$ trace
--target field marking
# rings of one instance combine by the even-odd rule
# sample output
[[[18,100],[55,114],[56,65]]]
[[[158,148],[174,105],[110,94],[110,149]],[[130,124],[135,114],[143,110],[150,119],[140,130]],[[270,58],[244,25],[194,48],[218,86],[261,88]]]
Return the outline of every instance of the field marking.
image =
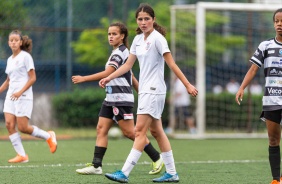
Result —
[[[215,161],[210,160],[206,161],[197,161],[179,162],[174,162],[177,164],[222,164],[227,163],[225,164],[234,163],[264,163],[269,161],[267,160],[221,160]],[[0,169],[5,169],[22,168],[30,168],[49,167],[81,167],[85,166],[85,163],[73,164],[62,164],[58,163],[60,164],[52,164],[34,165],[8,165],[0,166]],[[103,163],[103,165],[114,166],[122,165],[125,163]],[[153,162],[149,162],[146,161],[142,162],[138,162],[139,165],[149,165]]]

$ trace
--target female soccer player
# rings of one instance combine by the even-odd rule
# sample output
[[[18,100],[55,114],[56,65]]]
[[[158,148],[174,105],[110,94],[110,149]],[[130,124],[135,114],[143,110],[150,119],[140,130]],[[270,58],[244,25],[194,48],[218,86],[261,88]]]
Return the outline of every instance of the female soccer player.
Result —
[[[29,120],[31,117],[33,106],[33,95],[32,86],[36,80],[36,76],[34,64],[32,56],[30,55],[32,48],[32,40],[27,36],[23,36],[19,30],[13,30],[9,35],[8,44],[12,51],[12,55],[8,58],[5,73],[7,74],[7,78],[3,83],[0,88],[0,93],[1,93],[8,88],[5,100],[3,112],[5,117],[6,127],[9,133],[9,137],[12,144],[14,148],[17,153],[16,157],[7,161],[13,163],[21,163],[30,161],[27,154],[26,154],[24,149],[22,143],[20,135],[16,129],[16,125],[20,132],[31,135],[35,137],[41,138],[46,140],[50,148],[50,152],[53,153],[57,150],[57,144],[55,132],[51,131],[47,132],[33,125],[34,126],[29,125]]]
[[[164,107],[166,92],[166,87],[164,79],[164,65],[165,61],[167,64],[185,86],[189,94],[196,96],[198,92],[196,88],[192,85],[189,82],[172,58],[165,36],[165,30],[155,22],[156,19],[154,11],[148,4],[141,4],[138,8],[135,15],[138,26],[137,31],[136,29],[137,34],[134,39],[130,49],[130,54],[127,62],[121,67],[113,73],[99,82],[100,87],[104,87],[114,79],[127,72],[131,69],[136,59],[138,59],[140,68],[139,87],[138,99],[137,120],[135,130],[135,139],[133,147],[124,164],[122,170],[110,174],[106,174],[107,178],[114,181],[128,183],[128,177],[134,166],[138,161],[141,156],[144,147],[146,143],[146,133],[149,128],[151,133],[157,141],[165,164],[166,172],[159,178],[153,179],[154,182],[179,182],[179,177],[176,171],[173,155],[170,143],[162,127],[161,115]]]
[[[99,120],[97,126],[97,135],[92,164],[88,164],[88,166],[84,168],[75,170],[77,173],[84,174],[102,174],[102,161],[106,151],[108,143],[108,132],[111,127],[116,121],[121,129],[124,136],[134,141],[134,122],[133,115],[134,97],[132,89],[132,79],[133,81],[133,85],[138,92],[138,82],[130,70],[120,77],[112,81],[106,87],[106,97],[102,105],[99,115]],[[72,80],[75,84],[88,81],[96,81],[108,76],[120,67],[126,63],[129,52],[127,48],[127,43],[128,31],[124,24],[120,23],[112,23],[108,29],[108,42],[114,48],[108,60],[104,71],[94,74],[86,76],[73,76]],[[153,169],[148,174],[156,174],[160,172],[163,166],[163,162],[159,152],[152,146],[147,137],[146,138],[144,148],[145,151],[153,161]]]
[[[250,61],[252,64],[250,68],[246,74],[244,79],[236,95],[236,101],[239,105],[243,98],[244,90],[255,76],[259,68],[264,64],[265,82],[265,90],[264,95],[262,100],[263,104],[261,119],[265,121],[268,132],[269,146],[269,161],[271,169],[273,180],[270,184],[280,184],[280,161],[281,163],[280,149],[281,127],[280,127],[282,107],[282,82],[282,74],[281,76],[282,68],[282,9],[279,9],[274,12],[273,18],[274,26],[276,33],[275,37],[261,42],[258,47],[254,54],[251,58]]]

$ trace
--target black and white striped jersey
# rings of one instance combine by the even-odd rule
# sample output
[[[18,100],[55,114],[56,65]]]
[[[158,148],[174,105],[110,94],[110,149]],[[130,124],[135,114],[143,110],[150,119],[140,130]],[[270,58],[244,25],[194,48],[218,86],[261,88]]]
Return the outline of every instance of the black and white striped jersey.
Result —
[[[250,62],[257,65],[259,67],[263,66],[264,64],[265,86],[264,95],[262,100],[263,104],[263,111],[270,111],[275,110],[282,109],[282,43],[279,42],[274,38],[261,42],[259,46],[252,57],[251,56]]]
[[[114,79],[109,82],[106,86],[106,97],[103,103],[104,105],[111,106],[129,106],[133,107],[134,105],[134,98],[132,86],[132,77],[131,70],[121,76]],[[113,67],[117,69],[123,65],[126,61],[127,60],[129,55],[129,51],[126,47],[125,45],[120,45],[119,47],[112,51],[112,53],[109,58],[107,62],[105,67]]]

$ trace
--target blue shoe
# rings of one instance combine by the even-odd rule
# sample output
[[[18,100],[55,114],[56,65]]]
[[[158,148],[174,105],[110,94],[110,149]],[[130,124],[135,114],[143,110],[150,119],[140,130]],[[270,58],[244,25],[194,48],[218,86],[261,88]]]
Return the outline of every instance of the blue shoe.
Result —
[[[113,173],[106,173],[105,176],[109,179],[113,181],[115,181],[121,183],[128,183],[128,177],[124,175],[124,173],[120,170],[118,171],[117,171]]]
[[[172,175],[166,172],[161,177],[153,179],[153,182],[161,183],[164,182],[179,182],[179,178],[178,174]]]

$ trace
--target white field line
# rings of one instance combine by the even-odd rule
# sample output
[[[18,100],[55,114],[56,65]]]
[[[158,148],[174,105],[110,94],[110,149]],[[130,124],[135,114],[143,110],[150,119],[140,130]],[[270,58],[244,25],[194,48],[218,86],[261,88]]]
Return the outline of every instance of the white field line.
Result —
[[[269,161],[267,160],[222,160],[214,161],[211,160],[207,161],[198,161],[180,162],[176,162],[176,164],[219,164],[240,163],[264,163]],[[82,167],[86,165],[84,163],[74,164],[62,164],[58,163],[60,164],[52,164],[34,165],[27,165],[23,164],[19,165],[4,165],[0,166],[0,169],[5,169],[22,168],[31,168],[50,167]],[[114,165],[123,165],[123,163],[103,163],[103,165],[113,166]],[[144,161],[146,162],[138,162],[139,165],[150,165],[151,163],[152,162],[148,162]]]

